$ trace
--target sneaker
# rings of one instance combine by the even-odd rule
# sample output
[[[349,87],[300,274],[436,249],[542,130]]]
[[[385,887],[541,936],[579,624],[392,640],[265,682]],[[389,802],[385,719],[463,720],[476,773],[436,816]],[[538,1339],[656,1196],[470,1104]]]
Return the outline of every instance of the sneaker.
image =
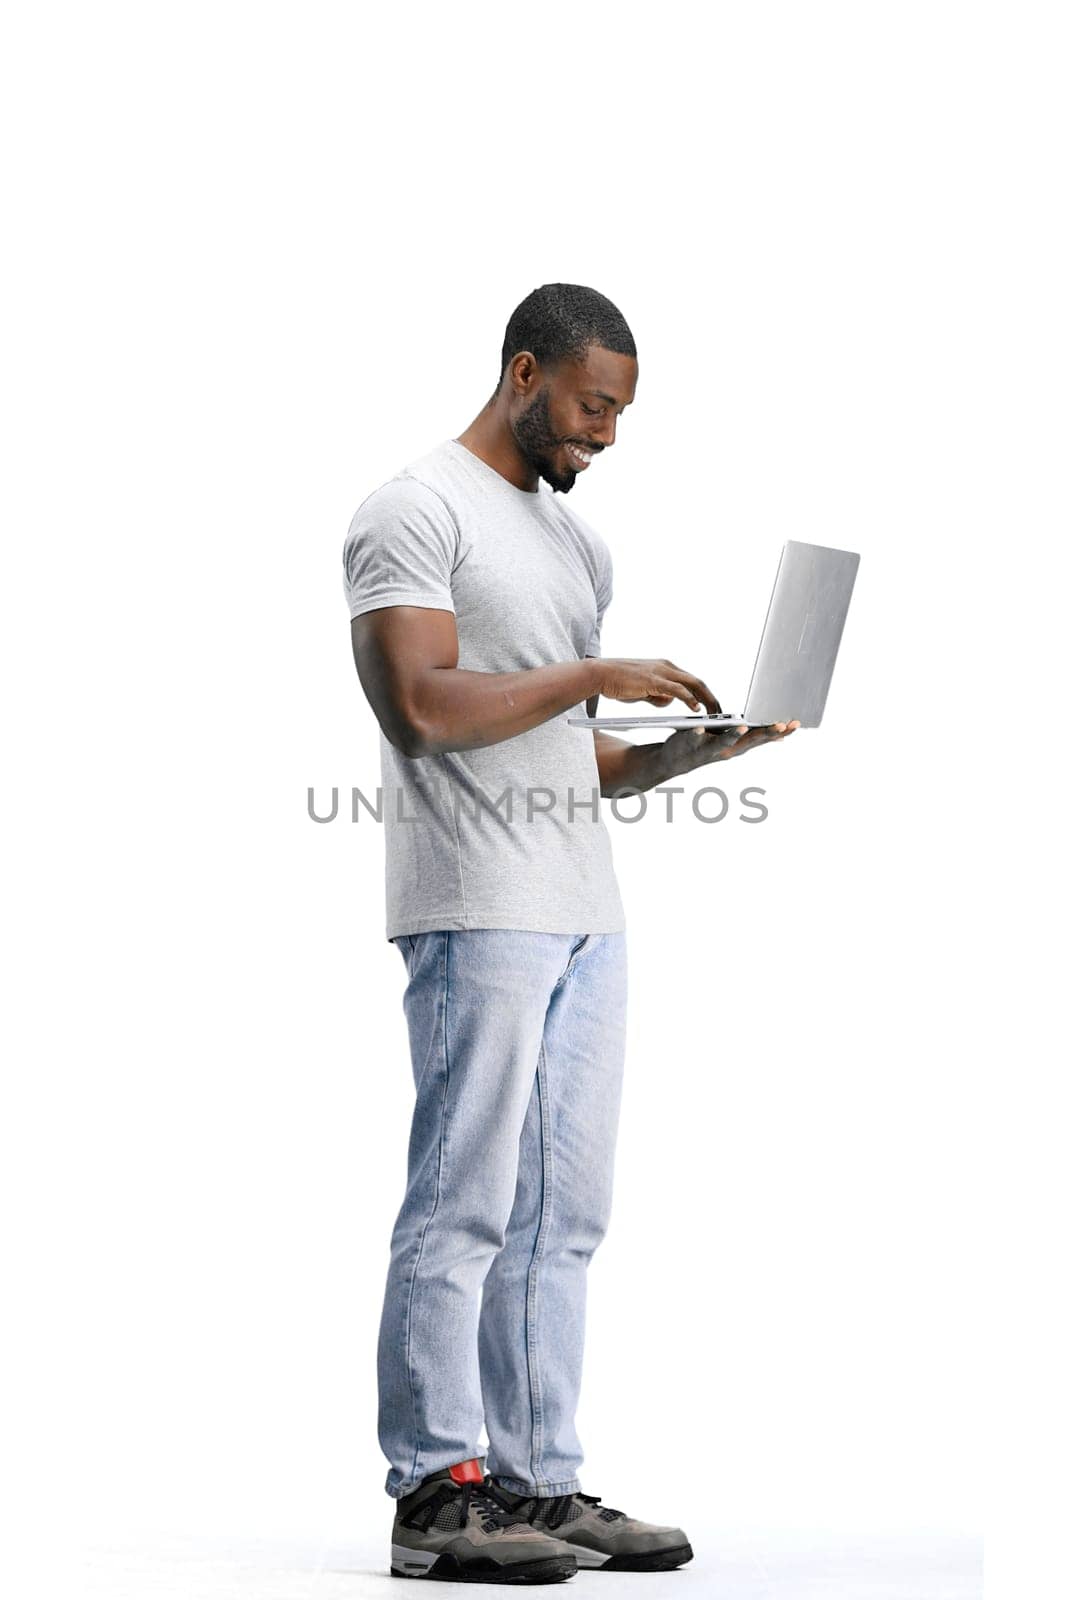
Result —
[[[562,1541],[575,1554],[579,1568],[622,1571],[663,1571],[673,1569],[691,1560],[694,1553],[682,1529],[648,1524],[601,1505],[599,1497],[578,1492],[550,1497],[524,1496],[505,1489],[489,1479],[487,1490],[506,1511],[522,1516],[530,1527]]]
[[[570,1577],[577,1571],[577,1558],[570,1546],[531,1527],[525,1518],[508,1512],[486,1492],[478,1460],[472,1460],[429,1474],[411,1493],[399,1499],[393,1526],[391,1572],[392,1576],[491,1583],[553,1583]]]

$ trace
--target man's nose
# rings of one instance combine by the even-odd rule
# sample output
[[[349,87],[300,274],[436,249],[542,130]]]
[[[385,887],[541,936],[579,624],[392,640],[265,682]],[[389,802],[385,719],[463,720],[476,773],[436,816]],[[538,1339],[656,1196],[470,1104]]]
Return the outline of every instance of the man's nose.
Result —
[[[612,415],[600,421],[592,435],[600,445],[605,448],[611,446],[615,441],[616,417]]]

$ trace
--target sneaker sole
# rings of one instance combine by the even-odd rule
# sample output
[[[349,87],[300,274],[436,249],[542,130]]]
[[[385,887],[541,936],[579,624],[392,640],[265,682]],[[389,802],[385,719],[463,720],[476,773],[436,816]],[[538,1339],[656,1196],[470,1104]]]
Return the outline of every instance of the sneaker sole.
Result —
[[[681,1546],[663,1550],[614,1555],[605,1560],[590,1563],[588,1570],[611,1571],[662,1571],[671,1570],[693,1559],[693,1551],[691,1545],[687,1543]]]
[[[560,1582],[572,1577],[577,1572],[577,1559],[570,1555],[507,1563],[499,1563],[486,1556],[462,1563],[453,1553],[445,1552],[436,1555],[393,1545],[391,1575],[395,1577],[451,1582],[476,1582],[502,1584],[542,1584]]]

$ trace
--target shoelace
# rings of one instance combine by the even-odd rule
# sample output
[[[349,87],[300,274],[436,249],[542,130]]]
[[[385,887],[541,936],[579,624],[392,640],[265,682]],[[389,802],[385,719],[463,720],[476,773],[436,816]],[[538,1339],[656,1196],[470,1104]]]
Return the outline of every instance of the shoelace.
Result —
[[[460,1513],[460,1527],[466,1527],[472,1512],[476,1515],[484,1531],[494,1531],[515,1524],[524,1522],[525,1518],[515,1514],[493,1495],[485,1483],[465,1482],[459,1489]],[[435,1492],[416,1507],[403,1520],[405,1524],[424,1531],[432,1526],[441,1507],[456,1498],[456,1485],[443,1482]]]
[[[527,1511],[536,1512],[538,1520],[548,1528],[554,1530],[560,1527],[567,1518],[571,1504],[575,1499],[593,1507],[600,1506],[599,1516],[606,1521],[614,1521],[626,1515],[620,1510],[601,1506],[601,1497],[586,1494],[580,1491],[544,1499],[537,1497],[526,1497],[513,1504],[515,1510],[522,1510],[524,1521]],[[504,1508],[512,1509],[500,1494],[494,1494],[494,1488],[491,1483],[485,1487]]]
[[[500,1503],[484,1483],[464,1483],[461,1490],[461,1526],[466,1526],[469,1512],[472,1507],[478,1516],[484,1529],[490,1531],[523,1522],[523,1518],[515,1514]]]

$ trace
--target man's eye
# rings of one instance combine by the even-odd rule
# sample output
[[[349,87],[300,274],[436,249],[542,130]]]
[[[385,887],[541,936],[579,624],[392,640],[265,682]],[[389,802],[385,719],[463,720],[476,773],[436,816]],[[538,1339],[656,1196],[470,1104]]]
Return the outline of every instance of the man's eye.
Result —
[[[584,402],[581,402],[582,409],[586,414],[593,415],[600,415],[602,409],[588,407]]]

